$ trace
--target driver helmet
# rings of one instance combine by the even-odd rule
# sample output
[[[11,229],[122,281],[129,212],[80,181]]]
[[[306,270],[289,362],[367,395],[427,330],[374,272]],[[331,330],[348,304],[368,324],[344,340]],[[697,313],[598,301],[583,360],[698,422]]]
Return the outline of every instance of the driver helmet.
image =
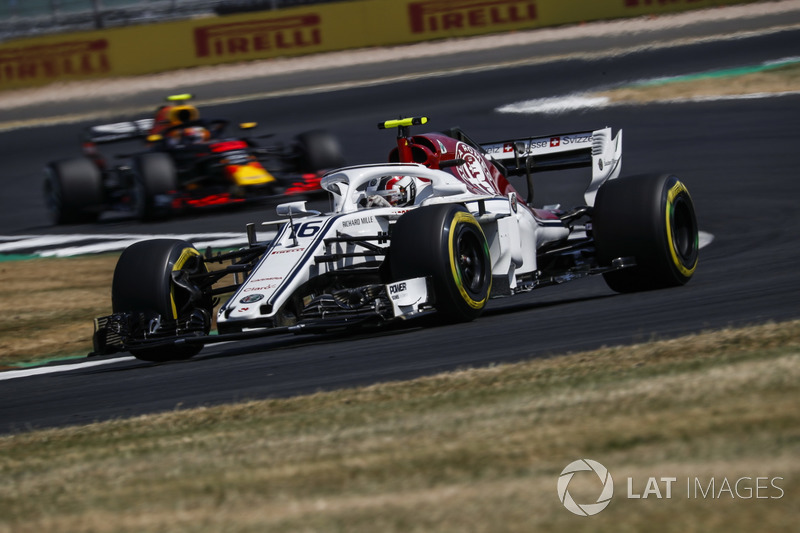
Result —
[[[198,126],[194,126],[183,129],[182,135],[184,142],[191,143],[202,143],[208,140],[210,135],[207,129],[203,127]]]
[[[410,176],[385,176],[380,178],[376,178],[370,181],[366,189],[367,206],[383,207],[395,206],[399,207],[413,205],[417,192],[416,179]]]

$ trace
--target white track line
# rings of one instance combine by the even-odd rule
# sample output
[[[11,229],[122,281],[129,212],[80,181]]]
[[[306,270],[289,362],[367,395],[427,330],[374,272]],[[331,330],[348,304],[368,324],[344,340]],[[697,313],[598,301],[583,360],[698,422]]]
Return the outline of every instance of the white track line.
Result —
[[[136,361],[136,357],[128,356],[120,358],[96,361],[89,361],[73,364],[69,364],[39,367],[1,372],[0,373],[0,381],[15,379],[19,378],[59,373],[110,364],[123,362]]]
[[[231,248],[248,244],[245,233],[240,233],[222,233],[168,234],[159,235],[145,234],[88,234],[0,236],[0,254],[9,254],[25,252],[29,250],[34,250],[31,254],[41,257],[65,257],[115,251],[119,251],[136,242],[156,238],[172,238],[190,241],[199,249],[211,248]]]
[[[505,105],[495,109],[501,113],[534,114],[557,114],[580,110],[599,109],[610,107],[667,104],[757,99],[766,98],[799,95],[800,91],[785,91],[783,92],[765,92],[731,95],[712,95],[650,100],[646,102],[624,101],[612,102],[610,98],[603,96],[593,96],[589,94],[576,94],[559,97],[553,97],[528,100]]]
[[[701,249],[711,244],[715,238],[713,234],[702,231],[699,231],[698,240],[698,247]]]

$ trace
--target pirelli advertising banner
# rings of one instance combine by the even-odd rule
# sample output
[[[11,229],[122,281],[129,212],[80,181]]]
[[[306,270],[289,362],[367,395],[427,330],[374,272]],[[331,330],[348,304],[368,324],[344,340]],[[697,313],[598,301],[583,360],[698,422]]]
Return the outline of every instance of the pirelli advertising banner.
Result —
[[[198,66],[300,55],[373,46],[382,46],[527,29],[586,21],[627,17],[750,2],[754,0],[354,0],[301,7],[173,22],[15,40],[0,44],[0,90],[37,86],[57,82],[97,78],[136,75]]]

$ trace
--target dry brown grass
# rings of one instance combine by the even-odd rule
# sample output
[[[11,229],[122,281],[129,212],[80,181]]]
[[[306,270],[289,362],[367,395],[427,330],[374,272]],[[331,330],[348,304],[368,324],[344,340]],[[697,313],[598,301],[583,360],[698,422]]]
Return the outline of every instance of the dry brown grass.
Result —
[[[0,325],[0,367],[40,363],[53,358],[84,356],[92,350],[93,319],[111,313],[111,284],[118,253],[68,258],[34,259],[0,262],[0,275],[4,280],[4,291],[0,297],[0,316],[7,317]],[[232,278],[221,279],[221,284],[232,284]]]
[[[37,259],[0,262],[0,275],[4,281],[3,291],[0,297],[0,316],[6,317],[0,324],[0,366],[16,363],[34,361],[58,356],[84,355],[90,351],[94,318],[110,312],[111,306],[110,287],[117,254],[59,259]]]
[[[725,96],[750,94],[794,92],[800,91],[800,65],[790,65],[783,67],[749,74],[718,77],[674,82],[657,85],[649,85],[631,86],[597,93],[598,96],[607,96],[614,102],[630,102],[643,103],[675,100],[688,98]]]
[[[800,413],[797,409],[800,372],[800,321],[690,336],[680,339],[446,374],[405,382],[299,397],[201,409],[0,438],[0,531],[331,531],[362,532],[453,531],[497,532],[508,531],[792,531],[800,517],[797,496],[800,490]],[[567,513],[556,497],[556,479],[567,463],[586,456],[607,465],[617,485],[611,506],[596,517],[583,518]],[[774,499],[687,498],[686,479],[735,479],[758,476],[776,478],[785,495]],[[626,499],[626,477],[635,479],[639,493],[648,477],[677,476],[674,499]]]

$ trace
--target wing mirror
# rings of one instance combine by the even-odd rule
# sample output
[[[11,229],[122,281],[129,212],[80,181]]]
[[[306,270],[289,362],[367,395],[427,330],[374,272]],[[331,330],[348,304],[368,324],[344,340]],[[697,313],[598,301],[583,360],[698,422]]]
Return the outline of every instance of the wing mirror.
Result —
[[[434,181],[431,185],[435,196],[449,196],[465,194],[468,192],[466,185],[455,180],[449,181],[438,182]]]
[[[304,215],[311,216],[320,215],[322,212],[311,209],[307,209],[306,205],[306,201],[296,201],[287,203],[279,204],[276,209],[277,215],[284,217],[291,217],[297,215]]]

